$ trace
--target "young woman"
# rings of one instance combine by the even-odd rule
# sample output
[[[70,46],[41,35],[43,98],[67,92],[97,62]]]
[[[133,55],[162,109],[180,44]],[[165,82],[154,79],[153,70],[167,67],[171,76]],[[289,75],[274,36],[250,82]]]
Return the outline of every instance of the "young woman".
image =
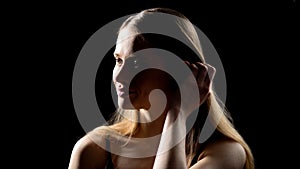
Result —
[[[120,27],[114,55],[116,62],[113,72],[113,80],[118,98],[118,110],[110,121],[110,125],[98,127],[80,139],[75,145],[70,158],[69,169],[103,169],[107,168],[130,169],[160,169],[164,168],[195,169],[254,169],[254,160],[250,148],[232,124],[231,118],[212,88],[212,82],[216,69],[205,62],[198,36],[193,26],[185,16],[174,10],[163,8],[153,8],[144,10],[128,18]],[[174,79],[166,70],[171,70],[170,65],[176,68],[176,64],[166,51],[170,51],[181,59],[192,74],[180,74],[181,80]],[[180,38],[182,42],[170,37],[158,34],[151,30],[168,25],[165,30],[175,33]],[[201,136],[207,132],[202,129],[208,124],[213,130],[207,139],[201,140]],[[161,20],[156,18],[157,14],[163,16],[172,16]],[[191,115],[194,121],[189,128]]]

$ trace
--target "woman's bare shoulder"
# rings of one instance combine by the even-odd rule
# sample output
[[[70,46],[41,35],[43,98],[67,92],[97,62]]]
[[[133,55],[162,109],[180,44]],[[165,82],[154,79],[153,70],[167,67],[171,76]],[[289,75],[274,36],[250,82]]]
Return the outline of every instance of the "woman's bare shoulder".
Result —
[[[246,159],[246,153],[242,145],[238,142],[226,139],[221,139],[214,142],[208,144],[203,153],[200,155],[199,160],[192,168],[192,169],[203,168],[221,168],[241,169],[244,167]]]
[[[100,133],[95,130],[88,133],[84,136],[79,139],[75,144],[72,151],[69,165],[69,169],[86,168],[86,169],[93,168],[97,166],[100,168],[106,167],[105,166],[107,155],[107,151],[105,150],[106,142],[105,134],[100,132]]]

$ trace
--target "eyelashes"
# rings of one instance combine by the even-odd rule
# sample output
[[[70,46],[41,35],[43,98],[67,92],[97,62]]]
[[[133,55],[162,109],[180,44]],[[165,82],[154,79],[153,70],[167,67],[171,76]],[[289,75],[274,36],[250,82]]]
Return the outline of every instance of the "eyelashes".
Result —
[[[116,62],[116,65],[121,66],[122,66],[123,62],[123,59],[119,58],[115,58]]]
[[[130,67],[136,69],[140,68],[142,65],[143,64],[141,60],[135,57],[131,57],[131,58],[126,59],[126,64]],[[122,58],[117,57],[115,58],[116,64],[116,65],[120,67],[121,66],[124,64],[124,60]]]

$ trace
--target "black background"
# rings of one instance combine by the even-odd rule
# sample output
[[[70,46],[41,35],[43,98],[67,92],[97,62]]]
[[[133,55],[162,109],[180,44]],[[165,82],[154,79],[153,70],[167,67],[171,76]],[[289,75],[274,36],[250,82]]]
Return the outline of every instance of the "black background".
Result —
[[[293,93],[297,98],[295,81],[299,78],[294,74],[298,67],[294,66],[296,54],[296,45],[299,41],[296,24],[300,20],[296,15],[298,8],[297,1],[288,1],[282,2],[274,2],[244,1],[230,2],[224,1],[176,2],[142,1],[94,3],[52,3],[8,4],[9,10],[3,14],[5,21],[3,33],[8,43],[3,49],[8,51],[4,58],[8,58],[10,62],[3,62],[3,66],[10,65],[3,74],[9,73],[7,87],[14,87],[10,90],[7,100],[12,103],[7,114],[12,115],[11,126],[13,130],[9,131],[5,140],[13,144],[7,153],[8,158],[17,160],[9,164],[45,168],[67,168],[72,149],[77,140],[85,134],[76,116],[72,100],[72,75],[77,56],[89,37],[104,25],[117,18],[151,7],[167,7],[175,9],[187,16],[210,40],[216,49],[223,64],[225,70],[227,85],[227,100],[226,104],[232,114],[237,128],[252,148],[258,169],[276,167],[280,165],[291,166],[294,161],[285,151],[294,151],[294,137],[297,133],[292,131],[297,125],[292,119],[296,119],[297,105],[286,95]]]

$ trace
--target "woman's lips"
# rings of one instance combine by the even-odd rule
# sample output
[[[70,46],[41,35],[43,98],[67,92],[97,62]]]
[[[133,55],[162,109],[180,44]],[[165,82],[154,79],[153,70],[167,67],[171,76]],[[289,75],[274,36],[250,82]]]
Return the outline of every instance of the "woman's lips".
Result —
[[[130,90],[129,92],[125,90],[120,89],[116,91],[118,92],[117,93],[119,97],[126,97],[131,96],[137,94],[137,92],[136,91]]]

